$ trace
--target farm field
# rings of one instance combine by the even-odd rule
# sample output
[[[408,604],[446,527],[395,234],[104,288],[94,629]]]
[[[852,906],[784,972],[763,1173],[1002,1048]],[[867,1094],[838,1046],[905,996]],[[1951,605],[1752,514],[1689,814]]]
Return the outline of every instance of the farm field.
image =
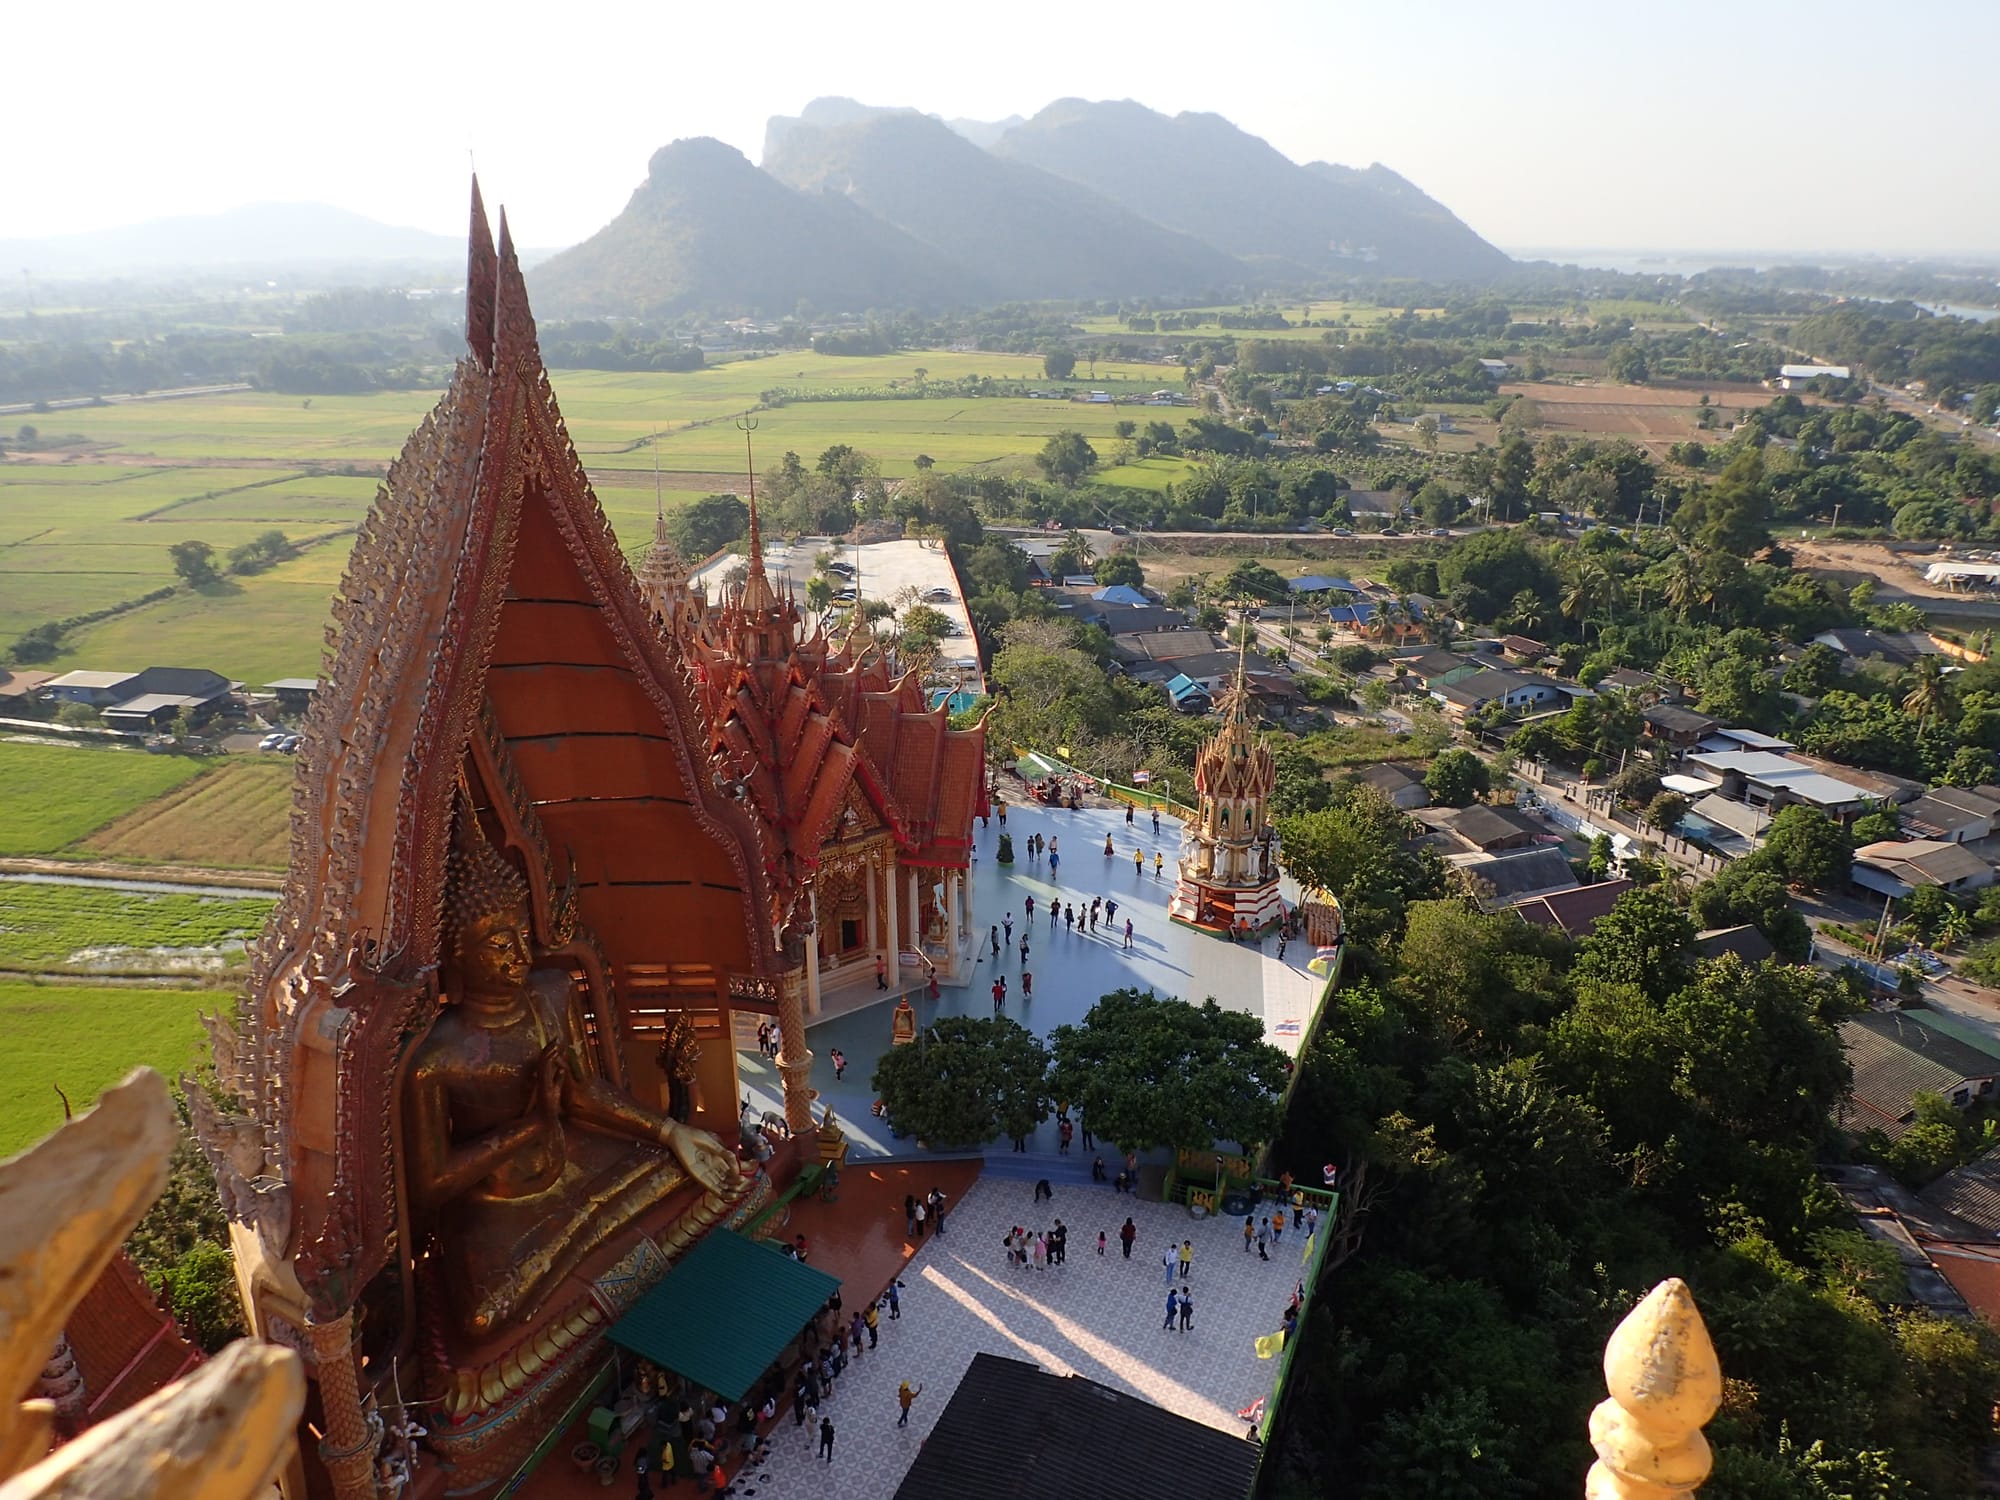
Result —
[[[53,1130],[63,1120],[63,1102],[54,1090],[60,1086],[74,1109],[86,1108],[136,1066],[151,1065],[172,1079],[195,1061],[204,1038],[197,1012],[218,1007],[219,997],[212,991],[134,986],[48,984],[0,978],[0,1158],[19,1151]]]
[[[132,750],[0,742],[0,855],[32,856],[58,854],[107,824],[199,775],[211,762],[193,757],[158,755]]]
[[[92,886],[0,880],[0,970],[19,974],[168,975],[220,975],[243,964],[242,945],[256,934],[268,916],[275,898],[260,896],[230,897],[137,891]]]
[[[1531,398],[1541,411],[1544,430],[1600,437],[1624,437],[1660,456],[1674,443],[1691,440],[1717,441],[1733,421],[1768,402],[1769,393],[1759,387],[1718,383],[1704,387],[1671,387],[1604,384],[1574,385],[1546,384],[1506,384],[1501,393]],[[1706,431],[1696,426],[1703,394],[1717,410],[1717,427]]]
[[[311,398],[246,392],[174,402],[64,411],[45,424],[45,440],[80,439],[66,463],[37,459],[0,465],[0,645],[41,623],[106,610],[176,584],[167,548],[180,540],[205,540],[221,554],[275,527],[300,547],[300,554],[265,572],[190,591],[69,631],[50,669],[200,665],[252,684],[316,672],[328,597],[343,571],[353,530],[375,495],[379,473],[435,398],[428,391]],[[920,366],[931,382],[976,375],[1045,385],[1038,356],[922,351],[864,358],[791,352],[681,373],[557,372],[552,379],[580,453],[598,479],[599,499],[629,551],[636,553],[651,537],[655,433],[668,505],[736,485],[743,470],[742,438],[732,422],[767,390],[864,391],[914,387]],[[1025,465],[1050,434],[1073,427],[1110,454],[1115,422],[1142,414],[1131,407],[1015,397],[800,401],[760,413],[756,455],[762,469],[792,449],[809,463],[827,447],[844,442],[875,456],[891,479],[912,474],[919,453],[950,469],[995,462]],[[1070,382],[1132,395],[1179,383],[1179,368],[1104,361],[1092,383],[1081,372]],[[1157,490],[1180,470],[1163,462],[1107,471],[1109,481]]]
[[[192,779],[96,831],[79,845],[79,852],[130,863],[158,862],[195,864],[218,868],[284,869],[289,855],[289,817],[295,770],[289,758],[274,761],[239,759]]]

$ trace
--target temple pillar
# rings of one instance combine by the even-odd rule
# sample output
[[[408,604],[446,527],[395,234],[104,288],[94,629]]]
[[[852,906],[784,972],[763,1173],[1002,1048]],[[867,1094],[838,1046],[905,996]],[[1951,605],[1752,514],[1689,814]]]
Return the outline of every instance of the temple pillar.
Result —
[[[924,927],[918,870],[911,868],[908,873],[909,917],[913,947],[921,954],[924,947]]]
[[[880,953],[878,903],[878,873],[871,855],[864,879],[866,894],[866,929],[868,946],[873,952]]]
[[[782,976],[779,986],[779,1006],[780,1052],[777,1060],[787,1125],[797,1135],[814,1129],[809,1078],[813,1057],[805,1042],[805,988],[807,969],[791,970]],[[808,946],[808,966],[812,950]]]
[[[808,1017],[819,1014],[821,1007],[820,968],[820,936],[817,912],[816,891],[808,888],[808,901],[812,917],[810,937],[806,947],[805,988],[805,1010]]]
[[[900,944],[894,864],[892,860],[886,866],[882,874],[885,900],[886,934],[885,960],[892,988],[899,985],[899,966]]]
[[[381,1434],[379,1419],[371,1418],[362,1408],[354,1357],[352,1312],[348,1311],[331,1320],[309,1319],[305,1330],[313,1352],[326,1431],[318,1449],[340,1500],[376,1500],[375,1455]]]
[[[954,981],[959,977],[963,948],[960,913],[960,898],[958,873],[949,871],[945,879],[947,955],[947,973]]]

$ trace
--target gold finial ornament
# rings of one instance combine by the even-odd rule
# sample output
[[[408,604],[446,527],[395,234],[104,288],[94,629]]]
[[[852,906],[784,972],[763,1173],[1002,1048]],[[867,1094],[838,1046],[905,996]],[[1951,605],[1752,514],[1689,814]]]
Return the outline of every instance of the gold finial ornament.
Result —
[[[1609,1396],[1592,1411],[1589,1434],[1598,1458],[1586,1480],[1586,1500],[1674,1500],[1693,1495],[1712,1469],[1712,1454],[1701,1429],[1715,1414],[1722,1399],[1722,1376],[1714,1349],[1691,1292],[1683,1281],[1672,1277],[1656,1286],[1622,1321],[1607,1344],[1604,1367]]]

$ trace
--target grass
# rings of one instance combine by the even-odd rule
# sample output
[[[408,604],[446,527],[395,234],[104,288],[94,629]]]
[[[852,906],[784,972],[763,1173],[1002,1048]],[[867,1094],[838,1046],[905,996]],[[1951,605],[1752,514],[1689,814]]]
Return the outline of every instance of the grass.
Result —
[[[0,855],[46,855],[60,853],[111,822],[198,775],[209,762],[191,757],[156,755],[137,751],[0,742]]]
[[[197,864],[218,868],[284,869],[289,857],[289,814],[295,769],[290,761],[235,760],[178,787],[98,830],[82,843],[80,851],[123,861]]]
[[[203,1038],[197,1011],[218,1005],[214,992],[132,986],[87,986],[0,979],[0,1159],[33,1144],[63,1123],[63,1103],[54,1090],[60,1086],[74,1109],[84,1109],[135,1067],[148,1064],[172,1077],[195,1061]]]
[[[275,898],[259,896],[233,897],[131,891],[83,885],[0,881],[0,970],[38,974],[59,973],[141,975],[192,973],[216,974],[242,965],[241,944],[256,934],[268,916]]]

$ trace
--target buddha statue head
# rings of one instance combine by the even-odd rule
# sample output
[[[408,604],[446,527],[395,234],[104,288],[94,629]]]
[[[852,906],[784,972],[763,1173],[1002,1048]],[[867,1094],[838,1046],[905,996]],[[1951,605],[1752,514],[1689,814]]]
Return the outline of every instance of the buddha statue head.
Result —
[[[454,842],[447,864],[445,952],[454,965],[462,993],[473,1000],[516,996],[526,983],[531,965],[528,894],[523,878],[487,838],[470,800],[460,795]]]

